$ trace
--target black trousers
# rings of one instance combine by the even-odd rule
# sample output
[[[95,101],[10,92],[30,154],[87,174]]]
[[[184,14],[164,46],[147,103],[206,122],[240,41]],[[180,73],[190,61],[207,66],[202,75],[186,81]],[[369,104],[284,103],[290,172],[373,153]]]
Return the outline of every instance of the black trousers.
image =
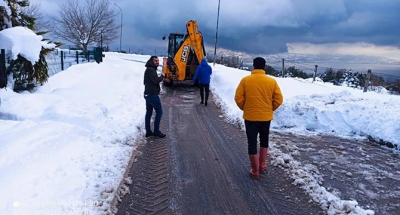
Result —
[[[200,91],[201,101],[205,101],[208,101],[209,93],[209,84],[199,84]],[[204,99],[204,90],[205,92],[205,100]]]
[[[251,121],[245,120],[245,125],[246,133],[248,141],[248,154],[252,155],[257,154],[257,138],[259,134],[260,143],[260,147],[267,148],[269,147],[269,137],[270,125],[271,121]]]

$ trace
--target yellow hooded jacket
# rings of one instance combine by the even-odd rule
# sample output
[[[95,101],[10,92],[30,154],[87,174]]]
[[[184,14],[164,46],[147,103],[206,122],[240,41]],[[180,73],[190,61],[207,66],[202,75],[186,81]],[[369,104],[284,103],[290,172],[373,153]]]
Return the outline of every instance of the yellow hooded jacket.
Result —
[[[268,121],[273,120],[273,113],[283,102],[283,96],[281,92],[280,88],[275,79],[266,75],[264,70],[256,69],[251,72],[251,74],[243,78],[240,82],[236,90],[235,97],[235,101],[237,105],[243,112],[243,119],[250,121]]]

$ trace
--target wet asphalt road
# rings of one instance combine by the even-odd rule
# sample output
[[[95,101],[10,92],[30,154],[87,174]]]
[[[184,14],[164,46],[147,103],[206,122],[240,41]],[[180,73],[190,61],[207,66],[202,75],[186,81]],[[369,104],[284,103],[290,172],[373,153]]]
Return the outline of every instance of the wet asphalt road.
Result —
[[[226,121],[220,110],[212,101],[212,94],[207,107],[201,106],[197,88],[183,84],[168,88],[164,88],[165,92],[162,96],[164,114],[161,123],[161,130],[167,134],[166,138],[161,139],[154,137],[139,140],[141,155],[133,165],[130,171],[132,183],[129,187],[130,193],[124,196],[118,207],[118,214],[280,214],[326,214],[317,199],[312,199],[310,190],[294,184],[293,171],[288,165],[281,165],[276,162],[284,154],[308,166],[313,165],[319,175],[320,184],[342,199],[356,199],[362,207],[374,209],[377,214],[394,214],[399,211],[400,193],[399,187],[390,184],[399,184],[399,156],[386,148],[374,145],[367,141],[350,140],[328,136],[303,136],[286,133],[272,132],[270,139],[272,148],[268,161],[268,171],[261,175],[259,181],[249,177],[248,172],[250,168],[245,133],[238,126]],[[370,172],[370,178],[366,177],[366,171]],[[349,168],[354,168],[350,177]]]

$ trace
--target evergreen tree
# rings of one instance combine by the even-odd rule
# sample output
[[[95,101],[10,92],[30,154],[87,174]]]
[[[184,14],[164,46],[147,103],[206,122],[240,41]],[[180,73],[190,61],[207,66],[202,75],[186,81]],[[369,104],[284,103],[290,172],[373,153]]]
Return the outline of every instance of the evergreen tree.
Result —
[[[400,95],[400,79],[398,79],[393,83],[392,83],[388,86],[388,90],[392,92],[391,93],[396,95]]]
[[[341,80],[340,78],[340,85],[356,88],[357,88],[361,87],[361,83],[359,78],[360,74],[357,72],[353,72],[350,70],[343,72],[343,76]]]
[[[265,73],[272,76],[278,77],[280,72],[276,70],[271,66],[270,65],[266,65],[264,71],[265,69]]]
[[[11,60],[9,65],[7,68],[7,72],[10,76],[11,73],[14,80],[14,91],[28,90],[33,89],[37,83],[41,84],[47,81],[48,75],[48,68],[46,60],[44,56],[54,49],[43,48],[43,46],[39,56],[39,61],[32,65],[32,63],[19,54],[16,60]],[[1,0],[5,1],[7,6],[10,11],[10,16],[8,16],[6,8],[0,7],[0,30],[5,30],[3,29],[19,26],[23,26],[33,30],[35,25],[35,18],[28,14],[24,14],[20,9],[29,6],[29,0]],[[48,32],[39,32],[38,35],[42,35]]]
[[[346,71],[345,69],[341,69],[337,71],[336,70],[335,76],[335,80],[334,84],[339,85],[341,85],[342,82],[341,82],[343,79],[344,74]]]
[[[341,69],[336,71],[335,72],[333,68],[327,68],[325,72],[319,77],[325,82],[329,82],[334,84],[335,85],[342,85],[345,80],[347,80],[348,75],[345,75],[346,71],[345,69]],[[347,82],[346,83],[347,85]]]
[[[291,77],[297,77],[301,78],[306,79],[310,77],[313,77],[299,69],[297,69],[293,66],[288,68],[287,68],[286,72],[286,76]]]
[[[326,69],[324,74],[322,74],[320,78],[325,82],[329,82],[334,83],[335,81],[335,72],[332,68],[328,68]]]

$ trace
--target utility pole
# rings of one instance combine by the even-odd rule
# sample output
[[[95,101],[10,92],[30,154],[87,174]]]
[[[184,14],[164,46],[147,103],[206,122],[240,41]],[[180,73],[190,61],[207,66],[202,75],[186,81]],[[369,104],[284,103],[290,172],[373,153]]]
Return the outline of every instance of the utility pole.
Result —
[[[367,76],[366,81],[365,79],[365,84],[363,92],[367,92],[370,80],[371,74],[372,74],[371,69],[368,69]]]
[[[315,69],[313,77],[313,82],[314,82],[316,77],[318,65],[315,65]]]
[[[121,15],[121,19],[120,24],[121,25],[120,28],[120,45],[119,49],[121,49],[118,51],[122,52],[122,46],[121,48],[122,44],[122,35],[123,19],[123,13],[121,7],[116,4],[117,3],[111,2],[109,3],[112,4],[118,7],[120,11]]]
[[[285,69],[284,62],[285,61],[283,57],[282,60],[282,78],[284,78]]]
[[[215,44],[214,55],[213,65],[215,66],[216,56],[217,41],[218,37],[218,30],[219,18],[220,4],[220,0],[219,0],[218,5],[217,21],[216,30]]]

